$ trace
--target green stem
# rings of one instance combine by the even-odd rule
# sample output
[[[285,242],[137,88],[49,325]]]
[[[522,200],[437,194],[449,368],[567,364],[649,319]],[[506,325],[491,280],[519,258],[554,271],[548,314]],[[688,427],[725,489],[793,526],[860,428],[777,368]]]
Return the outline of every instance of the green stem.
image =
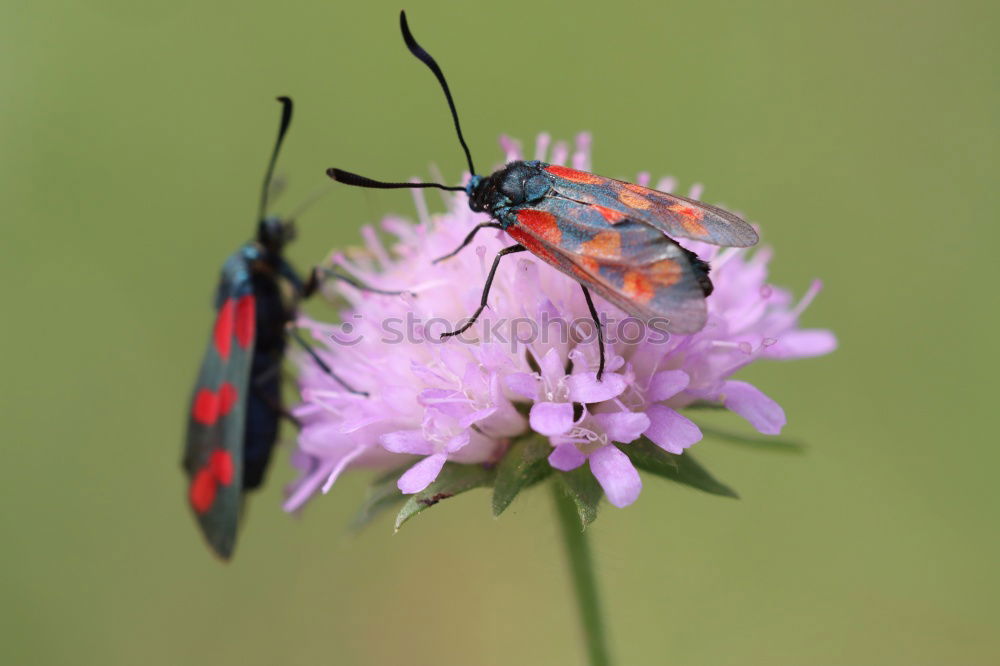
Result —
[[[580,613],[590,666],[607,666],[611,663],[607,647],[591,551],[574,503],[555,481],[550,483],[557,511],[559,524],[569,561],[572,581]]]

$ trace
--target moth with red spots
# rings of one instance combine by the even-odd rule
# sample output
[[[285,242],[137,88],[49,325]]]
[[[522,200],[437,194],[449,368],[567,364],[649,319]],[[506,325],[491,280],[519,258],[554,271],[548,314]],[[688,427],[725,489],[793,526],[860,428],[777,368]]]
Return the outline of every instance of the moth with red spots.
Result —
[[[188,501],[209,544],[220,557],[228,559],[232,555],[245,492],[261,486],[278,434],[279,422],[284,413],[281,406],[281,367],[289,332],[313,357],[320,367],[351,391],[357,393],[336,376],[291,327],[298,300],[309,296],[318,287],[321,277],[339,278],[366,289],[351,278],[323,269],[314,269],[305,283],[283,256],[283,248],[295,235],[294,222],[265,215],[275,161],[291,120],[293,107],[291,99],[281,96],[282,113],[278,136],[265,176],[255,239],[242,245],[224,264],[215,298],[216,318],[191,401],[183,465],[190,479]],[[294,296],[290,304],[282,293],[282,282],[287,282]]]
[[[686,238],[722,246],[745,247],[755,245],[759,236],[749,224],[732,213],[704,203],[598,175],[537,161],[515,161],[487,177],[477,175],[459,124],[456,108],[443,73],[433,58],[415,41],[408,27],[404,12],[399,21],[406,47],[434,73],[445,94],[472,176],[463,188],[434,183],[380,182],[338,169],[328,169],[328,176],[344,184],[383,189],[425,187],[466,192],[473,211],[488,213],[494,221],[477,225],[455,251],[437,260],[447,259],[471,243],[476,233],[485,228],[503,229],[517,243],[497,253],[483,291],[480,306],[463,326],[444,335],[457,335],[470,328],[487,305],[489,291],[501,257],[526,250],[579,282],[597,329],[600,359],[596,378],[601,379],[605,364],[603,334],[590,289],[631,316],[647,322],[655,318],[667,319],[666,327],[671,333],[688,334],[699,331],[706,323],[706,298],[712,291],[708,265],[673,239]]]

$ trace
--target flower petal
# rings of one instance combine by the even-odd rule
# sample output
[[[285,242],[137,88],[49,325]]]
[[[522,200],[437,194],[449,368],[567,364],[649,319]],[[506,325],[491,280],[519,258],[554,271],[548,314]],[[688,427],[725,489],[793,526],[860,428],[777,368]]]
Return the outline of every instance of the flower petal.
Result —
[[[778,435],[787,421],[783,410],[779,404],[752,385],[746,382],[731,380],[725,382],[720,396],[724,406],[749,421],[761,434]]]
[[[555,385],[559,380],[565,376],[565,363],[555,348],[550,348],[539,361],[539,365],[542,376],[550,385]]]
[[[507,397],[501,388],[501,378],[499,373],[492,373],[489,382],[489,399],[495,406],[495,412],[479,424],[481,429],[498,438],[510,437],[525,431],[525,419],[517,410],[513,403]]]
[[[548,457],[548,461],[553,468],[563,471],[569,471],[578,467],[586,461],[587,456],[579,450],[575,444],[569,443],[564,443],[558,445]]]
[[[548,436],[565,434],[573,427],[573,406],[569,403],[561,403],[541,402],[532,406],[529,415],[529,422],[532,429],[540,434]]]
[[[489,417],[497,411],[497,407],[491,406],[467,414],[458,420],[459,427],[466,428]]]
[[[670,453],[679,454],[695,443],[701,440],[703,436],[698,426],[674,410],[662,405],[652,405],[647,408],[646,412],[651,422],[649,427],[644,434],[653,442]]]
[[[432,409],[456,420],[461,418],[470,411],[471,402],[465,394],[459,391],[440,389],[426,389],[418,395],[418,403],[428,409]]]
[[[538,387],[539,381],[536,375],[529,373],[512,373],[504,378],[505,384],[509,390],[518,395],[532,400],[536,400],[538,396]]]
[[[440,350],[439,358],[453,375],[461,378],[469,361],[469,357],[465,346],[455,346],[443,345]]]
[[[614,412],[612,413],[602,413],[594,415],[594,420],[600,425],[611,440],[623,443],[631,442],[640,437],[650,426],[650,419],[646,414],[634,412]]]
[[[296,511],[305,504],[324,483],[339,461],[335,460],[321,462],[314,470],[306,471],[285,490],[288,496],[283,505],[283,509],[288,512]]]
[[[671,370],[657,373],[651,378],[647,393],[647,399],[651,402],[658,402],[672,397],[687,387],[690,381],[689,375],[685,372],[681,370]]]
[[[425,455],[433,452],[433,448],[430,442],[426,440],[421,430],[400,430],[382,435],[379,439],[380,444],[388,451],[396,453],[404,453]]]
[[[776,343],[766,349],[762,355],[768,358],[792,359],[813,357],[828,354],[837,348],[837,339],[831,331],[822,329],[808,329],[806,330],[795,330],[780,334],[777,338]]]
[[[570,399],[575,402],[586,403],[594,403],[612,399],[622,393],[626,387],[626,382],[620,374],[605,373],[599,382],[596,377],[596,372],[583,372],[571,375],[567,379]]]
[[[397,482],[397,486],[403,494],[412,494],[422,491],[435,480],[447,459],[447,454],[440,453],[426,457],[406,471]]]
[[[330,470],[321,490],[322,494],[327,494],[346,467],[363,453],[366,447],[361,444],[346,455]]]
[[[638,473],[627,456],[616,447],[612,445],[607,445],[592,453],[589,458],[591,471],[600,483],[612,505],[621,508],[633,503],[639,495],[642,487],[642,483]]]
[[[465,447],[470,441],[470,430],[465,430],[460,433],[450,438],[443,448],[448,453],[453,453]]]

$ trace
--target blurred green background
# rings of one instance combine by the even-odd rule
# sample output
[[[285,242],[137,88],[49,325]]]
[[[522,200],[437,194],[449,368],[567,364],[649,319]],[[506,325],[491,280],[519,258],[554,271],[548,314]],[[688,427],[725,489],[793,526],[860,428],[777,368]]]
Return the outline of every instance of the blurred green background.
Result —
[[[701,460],[744,495],[738,503],[649,479],[640,501],[628,510],[606,509],[591,531],[619,664],[1000,664],[996,415],[998,65],[998,5],[986,2],[580,2],[572,4],[511,3],[410,4],[411,26],[448,73],[479,165],[499,163],[498,133],[531,140],[542,129],[564,139],[585,128],[595,134],[595,170],[624,178],[640,170],[707,183],[706,200],[726,202],[762,224],[766,243],[776,247],[773,281],[803,291],[814,276],[827,284],[804,324],[834,328],[842,348],[827,359],[757,366],[744,375],[782,403],[790,417],[786,436],[809,443],[805,455],[764,454],[709,439],[695,448]],[[253,499],[236,559],[225,567],[208,554],[187,510],[179,461],[186,403],[210,324],[209,300],[222,259],[251,234],[259,181],[276,126],[278,94],[293,95],[299,107],[279,169],[290,182],[277,210],[287,210],[324,181],[323,169],[334,164],[385,178],[425,175],[433,162],[453,181],[464,167],[439,90],[430,75],[406,53],[397,32],[398,3],[27,1],[8,0],[0,6],[0,186],[3,192],[3,415],[0,661],[6,664],[577,664],[584,658],[548,493],[531,491],[498,521],[490,518],[485,492],[442,504],[394,536],[386,518],[355,538],[344,531],[368,477],[351,475],[296,520],[280,512],[281,485],[292,477],[286,447],[279,453],[268,488]],[[358,226],[391,211],[413,216],[409,194],[337,190],[304,219],[290,257],[303,269],[358,238]]]

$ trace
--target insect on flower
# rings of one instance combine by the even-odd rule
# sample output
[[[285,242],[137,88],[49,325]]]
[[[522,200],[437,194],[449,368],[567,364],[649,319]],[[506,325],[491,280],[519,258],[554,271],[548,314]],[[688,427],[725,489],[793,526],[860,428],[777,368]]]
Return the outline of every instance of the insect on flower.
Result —
[[[699,331],[707,321],[705,298],[713,292],[707,264],[672,238],[685,238],[728,247],[750,247],[759,239],[754,229],[738,216],[708,204],[585,172],[539,161],[514,161],[487,177],[477,176],[450,91],[439,64],[414,40],[402,11],[399,24],[408,50],[434,73],[444,92],[472,176],[463,188],[434,183],[380,182],[332,167],[326,173],[339,182],[356,186],[385,189],[427,187],[466,192],[472,211],[488,213],[493,221],[476,225],[458,248],[434,262],[449,258],[470,244],[478,231],[487,228],[502,229],[517,243],[497,252],[483,290],[480,306],[462,326],[441,336],[459,335],[473,325],[487,305],[490,288],[502,257],[527,250],[580,283],[598,334],[600,362],[596,377],[600,381],[606,364],[602,328],[590,293],[590,289],[628,314],[648,323],[653,318],[665,318],[670,333],[687,334]]]
[[[216,319],[209,345],[202,362],[191,401],[183,465],[190,479],[188,499],[208,543],[219,556],[229,559],[234,547],[244,492],[261,486],[277,437],[280,418],[286,415],[281,404],[281,367],[288,333],[312,356],[318,366],[352,393],[359,393],[346,384],[317,356],[292,325],[299,300],[311,295],[327,277],[344,280],[363,290],[397,294],[368,288],[351,278],[324,268],[315,267],[305,283],[283,257],[283,247],[295,237],[294,214],[285,220],[265,215],[275,162],[292,117],[293,103],[288,97],[278,97],[283,106],[278,136],[267,168],[260,203],[256,238],[244,244],[225,261],[215,296]],[[294,295],[291,304],[282,295],[282,282],[288,282]]]

